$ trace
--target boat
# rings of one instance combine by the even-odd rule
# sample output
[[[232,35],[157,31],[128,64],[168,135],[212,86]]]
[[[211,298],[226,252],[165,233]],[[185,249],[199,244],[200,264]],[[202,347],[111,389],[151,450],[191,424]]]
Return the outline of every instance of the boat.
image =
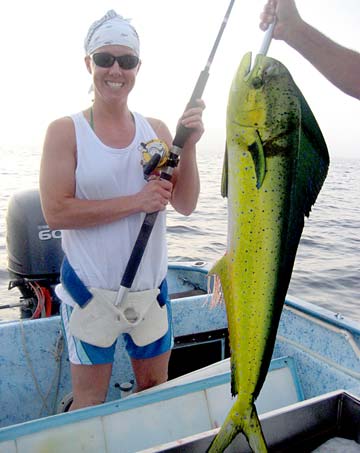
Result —
[[[118,341],[107,401],[99,406],[68,412],[71,399],[70,371],[59,316],[41,308],[34,292],[33,311],[45,315],[0,323],[0,340],[2,347],[0,362],[0,452],[110,452],[205,451],[231,407],[229,351],[225,305],[210,306],[211,287],[207,278],[208,262],[170,262],[168,272],[169,290],[172,302],[175,343],[169,367],[169,382],[133,395],[132,390],[134,378],[122,340]],[[359,442],[360,368],[360,324],[302,300],[286,298],[269,372],[256,404],[271,451],[311,451],[332,437],[339,436]],[[44,268],[39,272],[32,263],[21,266],[21,257],[41,257],[41,253],[32,251],[31,231],[49,234],[43,219],[34,220],[38,195],[33,192],[16,197],[17,211],[28,210],[30,217],[17,216],[25,226],[17,230],[17,237],[25,232],[30,246],[19,248],[18,256],[10,246],[9,270],[12,278],[33,290],[39,285],[52,294],[52,287],[58,279],[58,268],[52,266],[49,271],[43,258]],[[53,258],[49,261],[60,263],[61,253],[51,251],[53,244],[58,247],[58,233],[51,232],[42,251]],[[249,452],[246,442],[240,434],[230,447],[228,451]]]
[[[223,307],[209,308],[207,294],[173,299],[174,327],[176,340],[170,366],[170,379],[168,383],[130,396],[133,377],[121,340],[117,346],[116,357],[107,402],[103,405],[72,412],[64,412],[71,399],[69,367],[61,333],[59,316],[55,316],[34,320],[23,320],[1,323],[0,328],[0,340],[2,345],[0,389],[1,408],[0,421],[0,452],[79,452],[115,452],[120,444],[124,453],[151,449],[155,451],[203,451],[204,442],[209,444],[223,420],[231,404],[226,319]],[[333,313],[302,301],[286,300],[269,373],[257,403],[259,412],[271,439],[274,428],[280,422],[281,429],[280,442],[304,439],[304,431],[308,434],[306,438],[314,447],[336,433],[340,424],[337,407],[344,407],[343,397],[354,406],[354,415],[346,415],[353,420],[359,415],[360,377],[360,327],[348,320],[339,318]],[[206,279],[205,267],[172,264],[171,272],[175,277],[182,275],[180,282],[190,278],[191,271]],[[333,410],[318,416],[310,410],[317,405],[318,398]],[[359,431],[345,429],[346,423],[341,422],[342,431],[354,440],[359,438]],[[313,426],[299,426],[299,420],[321,425],[316,437]],[[338,392],[337,403],[333,405],[334,392]],[[301,409],[311,413],[311,417],[302,415]],[[187,441],[189,450],[181,450]],[[244,449],[229,451],[247,451],[243,440]],[[193,444],[199,442],[198,450]]]

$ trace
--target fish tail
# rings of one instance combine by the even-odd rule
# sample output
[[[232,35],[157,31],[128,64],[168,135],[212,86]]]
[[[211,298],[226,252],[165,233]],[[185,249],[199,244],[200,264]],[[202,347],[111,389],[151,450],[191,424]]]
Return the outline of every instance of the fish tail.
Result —
[[[250,420],[244,424],[243,430],[246,437],[253,452],[258,453],[267,453],[268,451],[266,443],[259,419],[256,410],[255,405],[253,405],[250,416]]]
[[[243,405],[238,399],[233,406],[221,428],[216,437],[215,437],[207,451],[207,453],[223,453],[227,447],[231,443],[238,433],[243,432],[247,439],[251,448],[254,453],[267,453],[268,451],[258,416],[254,405],[248,407],[246,411],[241,410]]]

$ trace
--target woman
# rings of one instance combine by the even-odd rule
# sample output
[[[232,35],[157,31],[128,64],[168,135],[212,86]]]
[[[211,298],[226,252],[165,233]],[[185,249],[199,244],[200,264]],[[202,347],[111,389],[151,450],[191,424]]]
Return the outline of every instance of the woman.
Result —
[[[139,37],[131,24],[112,10],[91,26],[85,41],[85,65],[93,80],[94,100],[91,107],[75,115],[58,119],[49,125],[45,140],[40,173],[40,188],[43,211],[49,228],[62,230],[62,245],[70,268],[86,287],[117,291],[125,268],[145,214],[160,211],[131,290],[136,292],[159,288],[160,294],[157,299],[165,303],[168,317],[167,332],[160,338],[145,346],[138,346],[129,334],[124,334],[125,343],[132,363],[138,391],[167,381],[168,364],[173,343],[170,305],[168,300],[165,280],[167,265],[165,209],[169,202],[180,213],[188,215],[195,209],[200,188],[195,146],[203,134],[202,112],[205,104],[199,99],[197,107],[187,109],[180,120],[182,125],[192,129],[183,147],[179,165],[174,172],[172,181],[162,180],[153,175],[148,182],[144,180],[141,151],[146,143],[160,139],[170,147],[173,140],[164,122],[153,118],[145,118],[128,108],[128,96],[134,86],[141,63],[139,59]],[[56,290],[62,300],[61,314],[68,345],[73,387],[73,402],[71,410],[104,402],[110,380],[116,340],[110,347],[101,347],[82,341],[71,334],[69,327],[72,311],[76,304],[63,282]]]

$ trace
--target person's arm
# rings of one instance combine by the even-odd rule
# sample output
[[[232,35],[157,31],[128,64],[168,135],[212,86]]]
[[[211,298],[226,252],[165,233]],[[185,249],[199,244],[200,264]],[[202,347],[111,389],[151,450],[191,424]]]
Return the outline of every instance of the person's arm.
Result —
[[[321,33],[302,19],[296,8],[294,0],[270,0],[265,6],[261,18],[260,28],[266,30],[271,22],[277,20],[274,30],[274,38],[283,40],[289,45],[300,53],[304,57],[331,82],[345,93],[360,100],[360,54],[353,50],[344,47],[336,43]]]
[[[181,119],[182,125],[192,129],[191,133],[185,143],[181,153],[179,165],[174,171],[172,176],[173,188],[171,200],[172,205],[176,211],[184,215],[190,215],[196,208],[200,190],[200,181],[196,158],[196,144],[200,139],[204,131],[202,120],[202,112],[204,108],[204,103],[199,100],[198,107],[187,109]],[[171,147],[172,140],[171,135],[166,125],[162,122],[158,120],[152,120],[154,129],[159,138],[163,139]]]
[[[138,212],[152,212],[163,210],[171,197],[172,184],[167,181],[154,180],[145,185],[141,191],[133,195],[120,197],[104,200],[89,200],[75,198],[76,143],[73,121],[69,118],[63,118],[53,122],[49,127],[45,139],[40,172],[40,190],[42,206],[45,218],[50,228],[55,229],[70,229],[90,227],[101,224],[109,223]]]

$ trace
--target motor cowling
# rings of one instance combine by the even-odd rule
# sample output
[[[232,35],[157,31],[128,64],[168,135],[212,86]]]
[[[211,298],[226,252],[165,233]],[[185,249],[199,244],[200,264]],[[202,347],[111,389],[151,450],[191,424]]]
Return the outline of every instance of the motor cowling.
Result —
[[[31,279],[58,278],[63,255],[61,244],[61,230],[51,230],[46,223],[42,212],[39,191],[37,190],[29,190],[15,193],[9,201],[6,220],[7,226],[7,231],[6,235],[8,259],[8,268],[9,272],[12,277],[22,277]]]
[[[55,286],[59,281],[60,269],[63,256],[61,245],[61,230],[51,230],[46,223],[41,209],[40,196],[38,190],[29,190],[16,193],[9,201],[6,220],[7,226],[6,236],[8,257],[8,269],[10,277],[9,289],[17,288],[20,292],[20,314],[22,318],[35,319],[59,314],[60,301],[55,293]]]

